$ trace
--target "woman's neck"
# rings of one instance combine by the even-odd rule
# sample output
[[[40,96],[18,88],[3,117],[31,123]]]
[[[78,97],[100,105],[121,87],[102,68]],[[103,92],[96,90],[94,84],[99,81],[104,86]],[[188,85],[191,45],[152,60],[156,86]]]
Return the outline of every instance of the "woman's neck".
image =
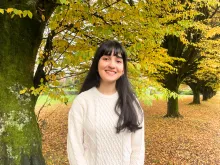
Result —
[[[100,91],[99,92],[103,93],[101,94],[109,95],[114,94],[117,90],[116,91],[116,86],[115,85],[117,84],[113,83],[103,83],[101,82],[99,87],[96,88]]]

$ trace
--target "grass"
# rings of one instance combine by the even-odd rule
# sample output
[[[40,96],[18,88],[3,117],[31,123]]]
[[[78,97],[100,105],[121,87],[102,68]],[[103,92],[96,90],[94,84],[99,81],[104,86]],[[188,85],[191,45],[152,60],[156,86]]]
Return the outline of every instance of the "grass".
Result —
[[[58,100],[55,100],[50,98],[46,95],[40,95],[37,101],[36,106],[42,106],[46,101],[47,103],[45,104],[49,105],[48,104],[52,105],[61,104],[62,102]],[[77,95],[67,95],[68,101],[68,103],[71,103],[75,97]]]

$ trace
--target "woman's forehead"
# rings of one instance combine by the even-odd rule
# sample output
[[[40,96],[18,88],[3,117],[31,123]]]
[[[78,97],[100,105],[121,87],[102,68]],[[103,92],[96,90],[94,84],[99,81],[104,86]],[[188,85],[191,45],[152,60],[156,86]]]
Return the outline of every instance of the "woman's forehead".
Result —
[[[103,55],[110,56],[115,56],[121,58],[122,58],[122,52],[114,49],[113,48],[110,52],[110,50],[106,52],[105,51]]]
[[[116,54],[112,52],[111,54],[103,54],[103,56],[116,56],[118,58],[123,58],[121,54],[120,53]]]

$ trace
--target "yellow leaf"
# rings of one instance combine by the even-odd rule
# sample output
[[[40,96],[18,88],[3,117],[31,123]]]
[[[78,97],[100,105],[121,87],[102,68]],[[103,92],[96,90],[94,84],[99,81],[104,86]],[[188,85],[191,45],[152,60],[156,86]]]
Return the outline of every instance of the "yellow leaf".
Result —
[[[28,13],[27,13],[29,18],[32,18],[33,16],[31,12],[29,10]]]
[[[27,9],[26,11],[25,9],[23,12],[23,17],[26,17],[28,13]]]
[[[4,9],[0,9],[0,13],[4,14]]]
[[[15,15],[19,15],[20,18],[23,17],[21,16],[22,12],[21,10],[14,9],[13,11]]]
[[[25,93],[27,90],[27,88],[24,89],[20,91],[20,95]]]
[[[5,11],[8,13],[11,13],[14,9],[13,8],[9,8]]]
[[[22,16],[22,11],[20,10],[18,10],[17,15],[19,15],[20,19]]]
[[[43,14],[41,17],[44,22],[45,20],[45,16]]]

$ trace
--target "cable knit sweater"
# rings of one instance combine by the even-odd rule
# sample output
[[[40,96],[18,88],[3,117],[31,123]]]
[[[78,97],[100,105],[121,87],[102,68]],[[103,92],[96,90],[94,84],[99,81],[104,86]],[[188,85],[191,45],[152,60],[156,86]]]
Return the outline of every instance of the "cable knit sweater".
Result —
[[[118,120],[118,116],[114,110],[118,97],[118,93],[111,95],[105,95],[99,92],[94,86],[90,90],[83,92],[76,97],[73,103],[69,113],[68,126],[67,147],[68,157],[70,165],[144,165],[145,146],[144,141],[144,121],[142,121],[142,129],[138,130],[134,133],[132,133],[127,130],[123,131],[118,134],[116,132],[116,125]]]

